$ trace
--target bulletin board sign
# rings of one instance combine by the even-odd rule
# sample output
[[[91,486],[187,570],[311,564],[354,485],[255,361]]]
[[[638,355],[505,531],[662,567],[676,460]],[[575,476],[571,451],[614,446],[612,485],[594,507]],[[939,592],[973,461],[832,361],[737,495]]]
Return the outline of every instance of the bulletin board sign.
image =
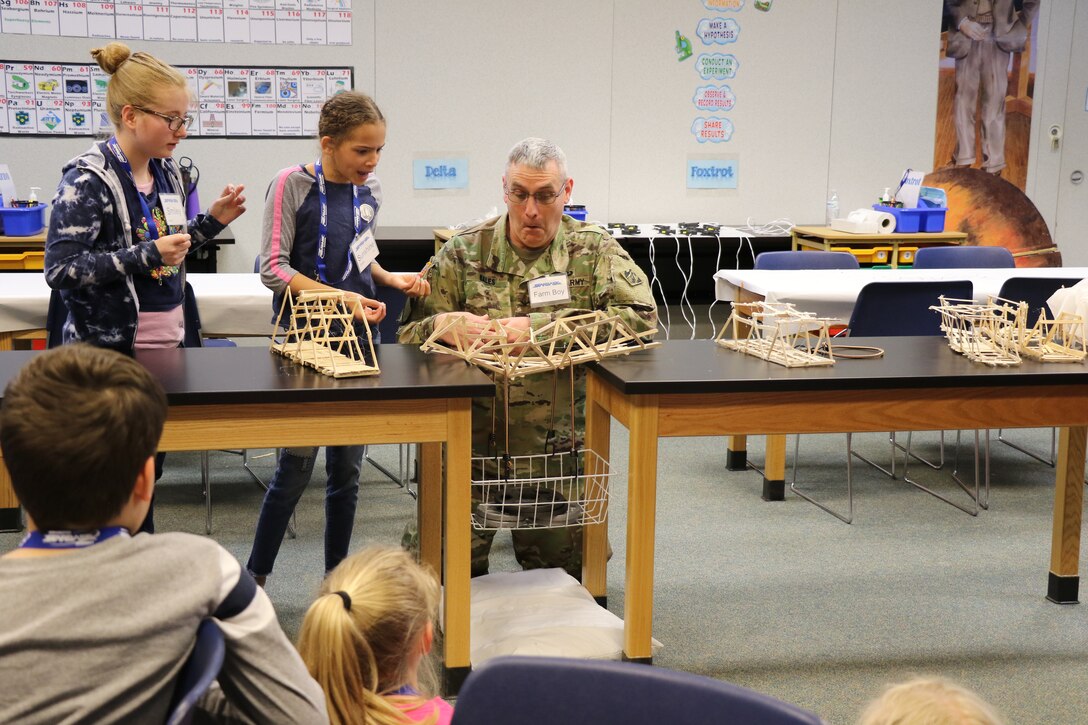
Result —
[[[187,77],[194,102],[190,110],[194,120],[187,131],[190,137],[275,138],[310,138],[316,135],[320,108],[327,99],[354,86],[354,72],[352,67],[295,67],[175,66]],[[105,97],[109,76],[93,63],[35,62],[0,60],[0,135],[51,137],[108,135],[113,129],[107,113]]]
[[[0,33],[13,34],[131,40],[226,43],[333,45],[351,45],[352,27],[352,12],[350,0],[145,0],[139,3],[113,3],[58,0],[3,0],[0,4]]]

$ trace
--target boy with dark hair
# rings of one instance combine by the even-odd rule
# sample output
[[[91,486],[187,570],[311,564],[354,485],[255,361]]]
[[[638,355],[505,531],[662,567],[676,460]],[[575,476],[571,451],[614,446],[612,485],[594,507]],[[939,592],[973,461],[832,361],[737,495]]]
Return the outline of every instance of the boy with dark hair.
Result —
[[[214,616],[226,639],[226,658],[217,682],[200,706],[211,715],[255,722],[328,722],[323,695],[279,627],[268,598],[232,556],[213,541],[189,534],[133,535],[145,516],[154,488],[154,456],[166,416],[166,397],[155,379],[134,360],[112,351],[75,343],[35,356],[6,387],[0,409],[0,443],[15,491],[28,514],[28,534],[18,549],[0,557],[0,610],[0,722],[45,723],[76,721],[165,722],[177,675],[192,647],[200,620]]]

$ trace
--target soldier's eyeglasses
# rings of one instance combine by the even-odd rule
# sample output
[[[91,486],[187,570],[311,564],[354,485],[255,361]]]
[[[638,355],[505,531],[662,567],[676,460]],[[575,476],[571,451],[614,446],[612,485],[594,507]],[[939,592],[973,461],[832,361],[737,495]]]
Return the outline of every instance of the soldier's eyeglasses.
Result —
[[[537,204],[544,206],[553,204],[563,193],[562,188],[558,192],[550,190],[542,190],[531,193],[521,189],[510,189],[508,188],[504,190],[511,203],[518,205],[525,204],[531,196]]]
[[[133,108],[139,111],[149,114],[157,116],[167,121],[169,129],[173,132],[177,132],[183,127],[188,128],[194,119],[192,115],[188,114],[183,117],[174,116],[165,114],[146,108],[134,105]]]

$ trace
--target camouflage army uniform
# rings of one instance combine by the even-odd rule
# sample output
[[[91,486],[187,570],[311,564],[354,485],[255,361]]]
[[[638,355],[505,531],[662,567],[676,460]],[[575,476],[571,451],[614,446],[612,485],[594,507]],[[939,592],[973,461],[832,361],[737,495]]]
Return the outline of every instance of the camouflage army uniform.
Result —
[[[540,255],[519,253],[506,238],[507,219],[505,214],[455,236],[442,248],[428,277],[432,292],[425,299],[410,300],[398,337],[401,343],[421,343],[434,332],[434,318],[441,313],[463,311],[491,318],[528,316],[534,331],[560,317],[598,310],[617,315],[636,332],[655,328],[658,314],[647,279],[625,250],[601,228],[563,216],[554,240]],[[518,378],[510,383],[509,424],[507,428],[502,384],[497,386],[497,399],[474,399],[472,408],[474,456],[544,454],[549,427],[558,433],[558,450],[569,449],[571,430],[570,373],[562,371],[557,381],[551,373]],[[515,553],[523,568],[562,567],[578,578],[581,573],[581,527],[555,529],[515,530],[513,534]],[[535,308],[530,307],[527,281],[557,272],[567,273],[571,302]],[[472,575],[486,574],[493,531],[473,532]],[[578,442],[584,436],[585,372],[579,365],[575,372],[574,431]],[[488,446],[494,428],[494,449]]]

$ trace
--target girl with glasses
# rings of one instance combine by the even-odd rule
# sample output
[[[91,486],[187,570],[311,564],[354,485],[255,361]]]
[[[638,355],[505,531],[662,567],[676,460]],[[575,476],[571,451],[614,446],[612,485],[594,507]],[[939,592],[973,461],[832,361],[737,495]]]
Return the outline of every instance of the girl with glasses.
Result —
[[[46,243],[45,274],[48,284],[59,292],[68,313],[63,325],[62,343],[81,341],[130,353],[134,348],[168,348],[181,346],[184,336],[183,301],[185,287],[184,260],[245,211],[244,187],[229,185],[205,213],[188,220],[185,210],[185,186],[172,156],[178,143],[186,137],[190,96],[187,80],[178,70],[147,53],[133,52],[125,45],[117,42],[90,51],[97,64],[110,76],[106,96],[107,113],[114,127],[114,136],[98,143],[66,164],[53,203]],[[153,518],[149,512],[144,530],[153,531]],[[162,474],[160,453],[156,473]]]

